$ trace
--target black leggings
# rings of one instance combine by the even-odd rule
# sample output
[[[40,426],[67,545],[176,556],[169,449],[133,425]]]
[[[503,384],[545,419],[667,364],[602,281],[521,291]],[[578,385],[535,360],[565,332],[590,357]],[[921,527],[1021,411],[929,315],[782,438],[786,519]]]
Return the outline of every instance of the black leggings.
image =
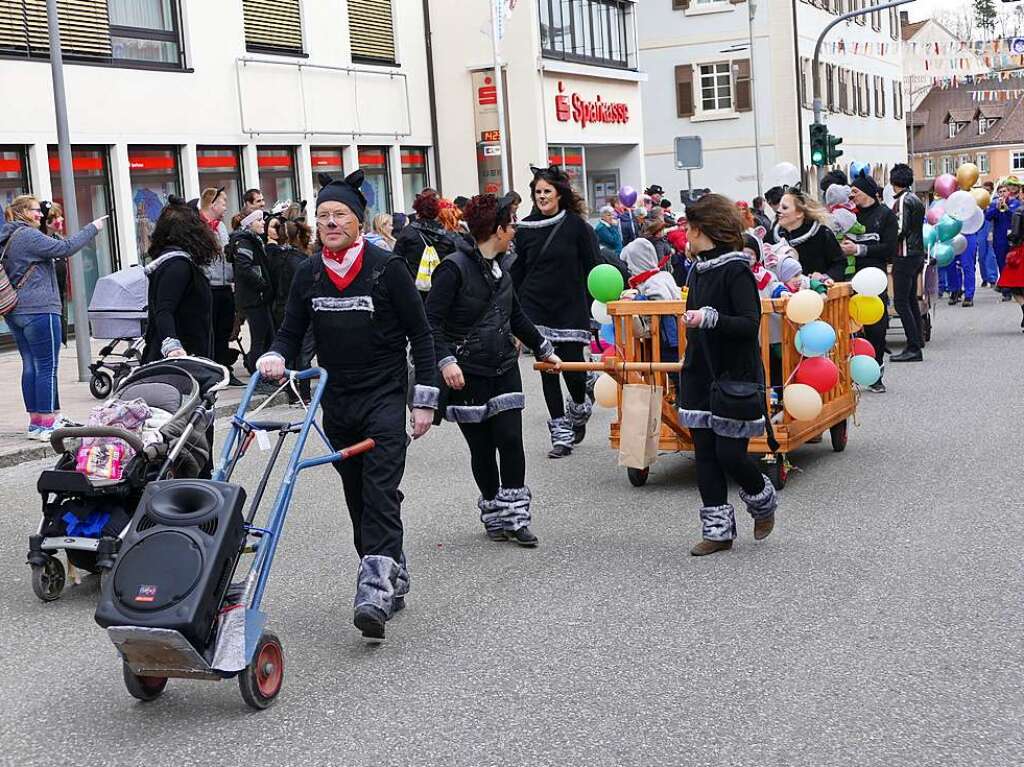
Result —
[[[748,495],[756,495],[764,489],[764,479],[754,460],[748,454],[748,439],[729,438],[716,435],[711,429],[696,429],[691,429],[697,467],[698,485],[704,507],[714,507],[726,505],[728,497],[727,476],[732,478]]]
[[[502,412],[480,423],[459,423],[460,428],[470,449],[472,473],[483,498],[487,500],[494,500],[500,487],[519,488],[525,486],[525,458],[522,434],[522,412],[519,408]],[[500,474],[496,454],[500,459]]]
[[[269,306],[260,306],[246,309],[246,317],[250,332],[250,346],[246,360],[248,369],[255,369],[257,360],[269,349],[273,342],[275,333],[273,323],[273,319]]]
[[[565,415],[562,391],[558,375],[546,373],[541,373],[543,392],[550,418],[560,418]],[[575,403],[581,404],[585,401],[587,374],[583,372],[562,372],[561,376],[564,380],[570,396]],[[583,354],[584,344],[578,343],[553,343],[555,354],[564,362],[582,362],[584,358]]]

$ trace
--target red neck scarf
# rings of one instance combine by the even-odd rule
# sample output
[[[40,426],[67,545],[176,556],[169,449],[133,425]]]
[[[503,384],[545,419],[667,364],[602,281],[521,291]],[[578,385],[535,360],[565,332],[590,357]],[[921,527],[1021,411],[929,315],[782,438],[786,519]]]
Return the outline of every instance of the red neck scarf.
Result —
[[[205,213],[201,212],[201,217],[206,224],[215,234],[219,234],[219,227],[221,222],[217,219],[213,219],[208,217]]]
[[[659,273],[668,262],[672,254],[668,254],[659,261],[658,268],[645,271],[629,278],[628,283],[630,287],[635,289],[652,277]]]
[[[324,247],[322,251],[326,274],[337,289],[342,292],[353,282],[361,270],[363,259],[364,241],[361,236],[347,249],[343,251],[333,251]]]

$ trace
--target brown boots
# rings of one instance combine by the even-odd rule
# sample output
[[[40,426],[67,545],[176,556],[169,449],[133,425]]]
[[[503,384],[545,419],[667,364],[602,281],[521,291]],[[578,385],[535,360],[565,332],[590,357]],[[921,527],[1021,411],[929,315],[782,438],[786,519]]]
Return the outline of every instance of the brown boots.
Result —
[[[704,556],[718,552],[728,550],[732,548],[732,540],[719,541],[707,540],[703,540],[691,548],[690,553],[694,556]]]

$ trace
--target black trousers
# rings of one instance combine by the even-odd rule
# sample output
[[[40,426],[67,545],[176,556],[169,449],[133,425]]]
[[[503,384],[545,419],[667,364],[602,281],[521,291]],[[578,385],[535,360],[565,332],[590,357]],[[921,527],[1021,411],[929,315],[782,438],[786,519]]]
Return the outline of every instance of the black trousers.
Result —
[[[522,433],[522,412],[519,408],[502,412],[480,423],[460,423],[459,427],[470,449],[472,474],[484,500],[494,500],[500,487],[519,488],[525,486],[525,457]]]
[[[323,403],[325,433],[336,451],[367,438],[375,439],[376,446],[368,452],[334,464],[342,479],[345,497],[352,523],[355,548],[359,556],[380,555],[399,561],[402,555],[403,529],[400,511],[403,497],[399,487],[404,472],[409,438],[406,432],[406,393],[403,384],[383,391],[347,392],[331,389],[325,392]]]
[[[212,310],[211,314],[213,337],[212,359],[216,362],[231,368],[231,357],[229,353],[229,347],[235,319],[235,306],[233,290],[230,286],[212,287]]]
[[[697,470],[699,492],[704,506],[713,507],[725,505],[728,499],[728,478],[732,478],[748,495],[756,495],[765,488],[765,480],[756,463],[748,453],[748,439],[727,438],[717,435],[710,429],[691,429]]]
[[[560,418],[565,415],[563,398],[559,375],[541,373],[543,394],[550,418]],[[583,372],[562,372],[560,377],[564,379],[570,396],[575,403],[582,404],[586,397],[586,388],[587,374]],[[583,356],[584,344],[580,343],[553,343],[555,353],[563,362],[583,362]]]
[[[861,333],[865,339],[871,343],[875,351],[875,358],[880,366],[884,365],[884,357],[886,338],[889,322],[888,312],[889,302],[888,291],[884,291],[880,296],[884,306],[884,312],[880,321],[872,325],[864,326]]]
[[[923,348],[923,340],[920,311],[918,306],[917,295],[918,276],[923,268],[923,257],[900,257],[895,260],[893,266],[893,303],[902,323],[907,340],[907,351],[918,352]]]
[[[272,314],[270,307],[262,306],[244,309],[250,332],[250,345],[246,357],[247,369],[254,370],[258,359],[269,349],[273,342],[275,334]]]

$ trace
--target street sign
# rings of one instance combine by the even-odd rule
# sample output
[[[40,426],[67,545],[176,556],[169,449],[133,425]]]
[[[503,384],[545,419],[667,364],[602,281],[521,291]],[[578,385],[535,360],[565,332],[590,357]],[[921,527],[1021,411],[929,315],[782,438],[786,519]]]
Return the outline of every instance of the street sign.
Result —
[[[675,167],[679,170],[686,170],[699,169],[703,168],[702,145],[702,140],[700,136],[675,137]]]

